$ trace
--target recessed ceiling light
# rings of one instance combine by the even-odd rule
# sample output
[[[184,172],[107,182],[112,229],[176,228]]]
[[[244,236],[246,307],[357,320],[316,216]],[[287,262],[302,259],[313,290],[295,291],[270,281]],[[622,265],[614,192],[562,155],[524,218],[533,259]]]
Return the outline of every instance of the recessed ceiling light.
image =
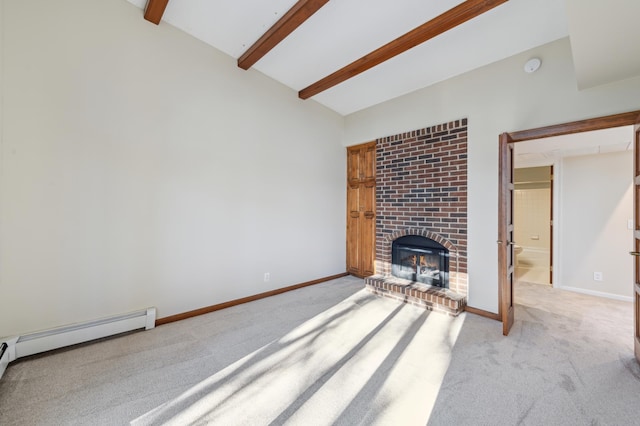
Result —
[[[541,64],[541,60],[538,58],[532,58],[525,63],[524,67],[524,71],[528,73],[532,73],[538,70]]]

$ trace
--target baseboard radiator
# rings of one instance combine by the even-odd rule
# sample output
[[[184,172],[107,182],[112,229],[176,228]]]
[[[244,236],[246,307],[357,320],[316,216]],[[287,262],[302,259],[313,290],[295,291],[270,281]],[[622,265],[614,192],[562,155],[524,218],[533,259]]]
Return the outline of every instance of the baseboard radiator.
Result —
[[[147,309],[125,314],[51,329],[19,336],[0,342],[0,379],[8,364],[16,359],[56,349],[90,341],[130,331],[141,329],[149,330],[155,327],[156,313],[156,308],[147,308]]]

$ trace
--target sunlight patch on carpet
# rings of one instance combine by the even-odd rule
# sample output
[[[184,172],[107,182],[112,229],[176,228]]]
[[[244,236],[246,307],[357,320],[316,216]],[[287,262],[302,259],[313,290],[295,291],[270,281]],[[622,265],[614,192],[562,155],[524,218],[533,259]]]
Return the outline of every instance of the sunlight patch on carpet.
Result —
[[[213,423],[220,424],[305,424],[312,418],[321,424],[363,422],[370,425],[400,421],[404,424],[426,424],[451,358],[451,351],[465,318],[465,314],[454,318],[374,296],[363,290],[325,311],[278,339],[220,371],[173,399],[132,421],[132,425]]]

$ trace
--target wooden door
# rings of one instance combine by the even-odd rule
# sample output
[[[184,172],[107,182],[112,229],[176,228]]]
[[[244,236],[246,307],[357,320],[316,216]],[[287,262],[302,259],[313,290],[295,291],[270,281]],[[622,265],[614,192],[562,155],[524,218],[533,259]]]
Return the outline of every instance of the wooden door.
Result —
[[[514,188],[513,143],[509,134],[504,133],[500,136],[499,147],[499,188],[499,210],[498,249],[500,314],[503,325],[503,334],[507,336],[514,322],[513,286],[515,266],[514,261],[514,244],[513,237],[514,231],[513,216]]]
[[[631,253],[634,257],[634,343],[635,358],[640,362],[640,256],[640,164],[640,118],[639,116],[634,128],[634,220],[634,252]]]
[[[361,155],[361,149],[358,147],[347,147],[347,166],[348,174],[347,179],[350,184],[355,184],[359,183],[362,172],[363,174],[362,167],[363,167]]]
[[[359,242],[362,237],[362,230],[360,216],[360,198],[359,183],[355,182],[355,186],[350,180],[347,186],[347,243],[346,251],[347,257],[347,272],[355,275],[359,275],[360,269],[360,261],[361,255]]]
[[[347,148],[348,163],[347,194],[347,272],[357,276],[364,277],[375,274],[375,197],[376,184],[375,179],[376,151],[375,142],[365,144]]]
[[[361,257],[360,268],[362,276],[369,276],[375,274],[375,237],[376,223],[375,206],[376,202],[375,197],[376,184],[374,179],[369,179],[361,184],[360,188],[362,212],[361,220],[362,222],[362,236],[360,243],[362,256]]]
[[[362,170],[362,175],[361,177],[363,181],[373,181],[375,184],[376,172],[376,145],[374,141],[370,143],[364,144],[361,154],[362,162],[361,166]]]

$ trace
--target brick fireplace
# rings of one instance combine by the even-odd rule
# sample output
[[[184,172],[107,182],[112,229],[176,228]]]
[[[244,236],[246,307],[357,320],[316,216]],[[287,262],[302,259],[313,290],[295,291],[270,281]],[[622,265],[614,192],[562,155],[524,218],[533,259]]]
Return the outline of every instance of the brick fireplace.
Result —
[[[452,315],[457,315],[464,310],[468,293],[467,282],[467,118],[379,139],[376,144],[376,274],[365,279],[366,288],[374,293]],[[392,275],[392,249],[394,241],[407,236],[425,237],[448,251],[448,283],[445,287],[431,285]]]

